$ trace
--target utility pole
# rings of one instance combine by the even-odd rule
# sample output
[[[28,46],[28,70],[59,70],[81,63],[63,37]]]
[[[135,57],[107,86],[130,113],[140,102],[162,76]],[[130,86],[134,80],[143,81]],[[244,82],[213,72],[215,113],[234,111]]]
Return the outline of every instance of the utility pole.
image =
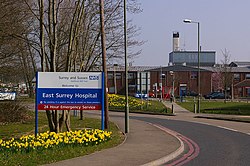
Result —
[[[125,107],[125,133],[129,133],[129,112],[128,95],[128,71],[127,54],[127,26],[125,25],[127,25],[126,21],[127,23],[126,7],[126,0],[124,0],[124,45],[125,61],[125,104],[126,102]]]
[[[161,103],[162,101],[162,66],[160,66],[161,70],[160,77],[160,90],[161,96],[160,94],[161,98]]]
[[[200,52],[201,48],[200,43],[200,24],[201,23],[197,22],[198,36],[198,40],[197,38],[198,42],[198,113],[201,113],[200,107],[201,103],[201,82],[200,84],[201,80],[200,63]]]
[[[104,128],[107,129],[109,128],[109,122],[108,105],[107,82],[107,75],[106,58],[106,41],[104,25],[104,0],[99,0],[100,11],[100,15],[101,31],[101,37],[102,53],[102,64],[104,75],[104,105],[105,119]]]

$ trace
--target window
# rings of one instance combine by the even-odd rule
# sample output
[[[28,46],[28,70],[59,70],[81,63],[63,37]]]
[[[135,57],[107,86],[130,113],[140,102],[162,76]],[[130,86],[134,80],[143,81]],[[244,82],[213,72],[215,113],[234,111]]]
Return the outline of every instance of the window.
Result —
[[[141,91],[145,93],[146,93],[146,91],[147,89],[149,92],[150,88],[150,73],[148,72],[138,72],[137,75],[137,91],[141,92],[139,91]],[[148,85],[148,89],[147,88]]]
[[[108,79],[113,79],[113,73],[108,73]]]
[[[146,79],[142,79],[141,81],[142,85],[146,85]]]
[[[236,73],[235,75],[234,73],[234,80],[240,80],[240,74]]]
[[[250,88],[246,88],[247,92],[247,97],[250,97]]]
[[[241,97],[243,96],[243,92],[242,88],[238,88],[238,92],[240,98]]]
[[[109,93],[115,93],[115,87],[109,87]]]
[[[250,79],[250,74],[247,74],[245,75],[246,79]]]
[[[144,79],[146,79],[146,77],[151,78],[150,77],[150,72],[137,72],[137,78],[140,78],[140,74],[141,74],[141,78]],[[146,76],[146,75],[147,75],[148,76]]]
[[[143,73],[142,71],[141,76],[144,80],[147,76],[148,75],[144,72]]]
[[[191,74],[190,78],[193,79],[197,79],[197,72],[191,72]]]
[[[116,73],[116,79],[121,79],[121,73]]]
[[[128,73],[128,79],[135,79],[135,73]]]

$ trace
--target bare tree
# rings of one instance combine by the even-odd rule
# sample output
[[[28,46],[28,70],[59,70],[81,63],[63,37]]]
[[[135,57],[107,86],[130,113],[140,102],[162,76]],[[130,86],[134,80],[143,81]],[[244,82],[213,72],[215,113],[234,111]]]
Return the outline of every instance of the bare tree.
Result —
[[[33,91],[31,82],[38,67],[44,72],[46,71],[55,72],[60,71],[75,72],[99,70],[102,64],[101,51],[101,38],[99,16],[99,4],[98,0],[40,0],[36,1],[26,0],[1,0],[0,7],[0,70],[0,74],[7,78],[11,78],[9,76],[14,75],[13,79],[20,79],[25,81],[30,89],[30,96]],[[122,0],[105,0],[105,22],[107,53],[107,63],[111,63],[115,61],[123,60],[123,5]],[[70,128],[69,110],[64,110],[60,116],[56,110],[46,111],[48,119],[50,130],[58,132],[62,129],[63,122],[65,123],[68,131]],[[128,45],[130,49],[135,46],[139,46],[144,43],[135,39],[140,30],[129,21],[128,24]],[[141,11],[136,0],[129,0],[127,10],[132,13],[137,13]],[[141,51],[134,52],[130,50],[129,55],[130,58],[137,56]]]
[[[230,52],[226,49],[225,48],[223,52],[222,50],[222,52],[224,59],[222,61],[222,68],[221,72],[223,85],[224,86],[225,100],[226,102],[227,96],[228,98],[230,92],[228,91],[231,89],[232,83],[232,77],[233,77],[232,73],[232,69],[229,65],[230,61]]]
[[[217,70],[216,70],[212,73],[211,78],[212,76],[212,91],[218,91],[223,89],[222,74],[223,73]]]
[[[79,3],[78,3],[71,22],[70,31],[70,36],[68,44],[67,64],[66,65],[67,71],[88,71],[92,70],[97,67],[101,66],[100,29],[98,9],[98,4],[96,1],[84,1],[84,5]],[[111,61],[123,59],[123,35],[122,31],[123,23],[122,0],[113,1],[111,0],[106,0],[105,3],[105,27],[107,39],[107,59],[108,63]],[[129,47],[142,45],[144,43],[133,39],[137,34],[138,30],[135,26],[130,26],[128,30],[129,32]],[[131,58],[139,54],[141,51],[128,54]],[[139,10],[134,9],[134,12]],[[130,9],[132,8],[130,5]]]
[[[30,45],[23,39],[27,38],[27,35],[30,31],[31,16],[29,12],[27,12],[27,7],[22,0],[2,0],[0,4],[0,37],[0,69],[1,75],[8,79],[9,82],[20,83],[18,82],[24,81],[26,82],[30,96],[34,95],[33,94],[32,86],[31,82],[34,76],[36,68],[35,60]]]

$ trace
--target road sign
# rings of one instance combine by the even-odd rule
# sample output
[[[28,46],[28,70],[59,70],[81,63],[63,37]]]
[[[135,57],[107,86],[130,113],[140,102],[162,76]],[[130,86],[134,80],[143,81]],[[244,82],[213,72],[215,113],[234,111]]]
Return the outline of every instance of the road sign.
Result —
[[[36,91],[36,111],[41,110],[102,110],[102,114],[104,114],[103,108],[103,73],[101,72],[38,72],[36,78],[37,82]]]

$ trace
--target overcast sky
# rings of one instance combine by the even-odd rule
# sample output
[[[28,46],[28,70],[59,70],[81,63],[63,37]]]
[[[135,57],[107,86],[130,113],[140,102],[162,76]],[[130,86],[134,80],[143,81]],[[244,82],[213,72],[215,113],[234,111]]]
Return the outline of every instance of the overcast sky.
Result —
[[[142,13],[135,15],[128,15],[128,19],[132,19],[135,24],[141,28],[141,32],[140,39],[147,41],[141,48],[143,53],[137,58],[132,61],[134,65],[164,66],[168,64],[168,55],[172,50],[172,38],[174,30],[180,32],[180,48],[189,51],[197,50],[197,24],[187,24],[183,23],[183,19],[188,18],[194,21],[200,22],[200,43],[203,51],[216,51],[216,62],[220,63],[223,58],[222,51],[226,49],[230,52],[231,57],[230,61],[250,61],[250,0],[137,0],[141,3]]]

